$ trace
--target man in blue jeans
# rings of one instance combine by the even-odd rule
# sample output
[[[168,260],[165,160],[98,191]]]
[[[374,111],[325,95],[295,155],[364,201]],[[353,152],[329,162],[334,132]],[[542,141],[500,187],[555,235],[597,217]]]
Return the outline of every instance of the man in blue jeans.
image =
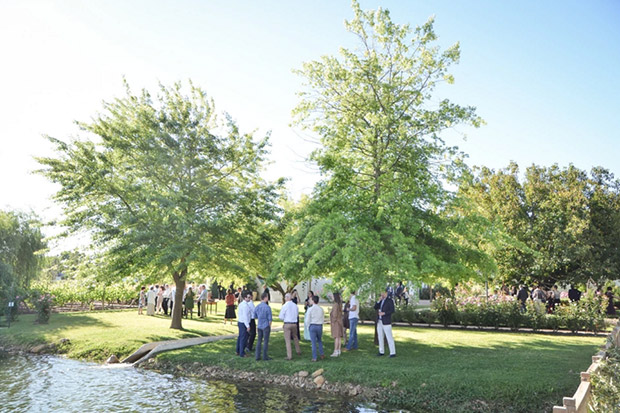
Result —
[[[312,361],[316,363],[318,355],[322,360],[324,356],[322,337],[324,318],[324,311],[318,304],[320,298],[316,295],[311,296],[312,306],[309,306],[305,316],[308,320],[310,334],[312,346]]]
[[[257,361],[261,360],[261,349],[264,341],[264,346],[263,361],[272,360],[268,355],[268,348],[270,333],[272,322],[272,311],[268,303],[269,298],[269,294],[266,290],[261,296],[261,302],[255,309],[255,316],[257,320],[257,324],[258,336],[257,340],[255,358]]]
[[[349,316],[350,330],[349,339],[345,350],[353,350],[358,349],[357,330],[357,324],[359,320],[359,303],[356,297],[356,292],[354,289],[351,293],[350,302]]]
[[[250,330],[250,320],[253,316],[252,309],[249,304],[251,298],[251,294],[246,294],[243,298],[244,299],[240,304],[238,308],[238,319],[239,335],[237,341],[236,350],[237,354],[241,357],[245,357],[245,350]]]

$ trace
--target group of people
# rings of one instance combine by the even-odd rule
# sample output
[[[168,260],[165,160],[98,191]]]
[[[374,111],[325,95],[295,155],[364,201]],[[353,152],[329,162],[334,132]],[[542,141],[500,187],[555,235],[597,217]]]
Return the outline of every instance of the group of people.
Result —
[[[531,299],[537,309],[545,309],[547,313],[553,313],[556,306],[560,304],[561,300],[561,293],[556,284],[550,289],[541,285],[535,286],[533,290],[529,291],[528,286],[524,283],[515,295],[520,302],[522,311],[525,311],[527,299]],[[616,315],[613,290],[612,287],[608,287],[605,295],[608,299],[608,304],[606,310],[607,315]],[[580,301],[582,293],[573,284],[568,291],[568,297],[569,301],[574,302]],[[600,290],[596,291],[600,294]]]
[[[241,301],[238,306],[238,315],[237,320],[239,331],[236,346],[236,354],[242,358],[254,351],[256,360],[270,360],[268,353],[268,346],[273,318],[269,302],[269,292],[264,292],[261,296],[261,303],[254,308],[251,292],[240,291]],[[343,351],[358,350],[357,326],[359,319],[359,301],[354,290],[345,305],[339,293],[333,293],[333,305],[329,314],[330,334],[334,341],[334,350],[330,357],[339,357]],[[313,363],[325,357],[323,342],[323,327],[325,323],[325,312],[319,304],[319,296],[310,291],[305,301],[304,338],[311,341]],[[283,327],[286,350],[286,360],[293,360],[292,348],[294,344],[297,355],[301,355],[298,298],[296,290],[284,296],[285,301],[279,313],[279,319],[283,321]],[[390,357],[395,357],[396,353],[391,324],[391,316],[395,308],[394,301],[390,293],[391,289],[386,289],[374,306],[377,313],[377,331],[379,339],[379,357],[385,354],[385,341],[387,341]],[[235,315],[229,310],[227,300],[226,320]],[[342,348],[343,341],[346,337],[346,329],[350,330],[344,350]],[[258,337],[255,350],[252,348],[258,331]],[[234,302],[231,309],[234,313]],[[228,295],[234,296],[230,290]]]
[[[156,314],[172,315],[176,294],[176,286],[171,287],[166,283],[161,285],[151,285],[147,291],[144,285],[140,291],[138,302],[138,314],[143,314],[143,308],[146,308],[146,315],[153,316]],[[197,307],[197,316],[201,318],[206,318],[206,307],[207,303],[215,301],[212,296],[211,292],[207,290],[206,285],[202,284],[197,287],[193,283],[185,285],[182,298],[182,312],[183,316],[193,318],[193,313],[194,307]]]
[[[534,303],[535,307],[541,311],[544,307],[548,313],[553,313],[556,305],[560,305],[560,300],[561,294],[556,284],[551,289],[538,285],[530,292],[527,285],[523,284],[515,296],[520,302],[522,311],[525,311],[527,299],[531,299]]]

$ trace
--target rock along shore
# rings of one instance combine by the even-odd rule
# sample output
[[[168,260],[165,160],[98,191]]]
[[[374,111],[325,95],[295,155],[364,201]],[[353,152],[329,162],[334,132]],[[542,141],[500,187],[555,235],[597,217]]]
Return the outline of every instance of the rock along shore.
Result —
[[[326,381],[323,375],[324,369],[319,369],[314,372],[310,372],[302,370],[291,375],[281,375],[262,372],[253,372],[234,370],[217,366],[207,366],[197,362],[180,364],[152,359],[140,367],[169,374],[190,376],[205,379],[214,379],[226,381],[244,381],[256,383],[276,385],[290,388],[295,390],[316,391],[325,392],[350,398],[355,397],[360,401],[375,401],[379,399],[380,393],[378,389],[369,388],[347,383],[334,383]]]

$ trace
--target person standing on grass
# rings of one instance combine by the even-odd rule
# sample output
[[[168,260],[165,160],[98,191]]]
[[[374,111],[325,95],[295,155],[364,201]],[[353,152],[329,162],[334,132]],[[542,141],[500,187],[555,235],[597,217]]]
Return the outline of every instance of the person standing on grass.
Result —
[[[521,303],[521,311],[525,313],[526,306],[526,302],[529,296],[529,292],[526,284],[525,284],[521,286],[521,288],[517,294],[517,298]]]
[[[138,314],[141,315],[143,314],[143,307],[144,307],[146,303],[145,286],[142,286],[139,295],[138,310]]]
[[[261,303],[256,308],[254,313],[256,319],[258,334],[255,356],[256,361],[261,360],[261,351],[263,347],[263,342],[264,340],[263,360],[267,361],[272,359],[268,355],[268,347],[271,328],[273,318],[272,317],[272,311],[269,305],[269,294],[266,290],[261,296]]]
[[[157,306],[156,313],[161,314],[159,313],[163,313],[163,302],[164,288],[163,284],[161,285],[160,285],[158,290],[157,293],[157,298],[156,303],[157,301]]]
[[[341,349],[342,339],[344,335],[343,317],[342,304],[340,293],[336,292],[333,295],[334,300],[334,304],[330,312],[330,330],[331,336],[334,340],[334,351],[331,355],[331,357],[338,357],[341,353]]]
[[[236,350],[237,355],[241,357],[245,357],[245,352],[248,338],[250,330],[250,320],[252,316],[252,312],[251,308],[248,303],[251,299],[251,295],[247,294],[243,299],[243,301],[239,304],[238,309],[238,323],[239,333],[237,341]]]
[[[248,290],[245,294],[250,296],[250,300],[248,301],[248,305],[251,311],[250,322],[250,329],[247,342],[246,352],[250,352],[254,350],[253,347],[256,336],[255,308],[252,298],[253,298],[252,292]]]
[[[233,322],[232,320],[236,318],[235,309],[235,296],[232,289],[228,289],[227,294],[225,297],[226,308],[225,313],[224,324],[226,324],[226,321],[230,320],[231,326]]]
[[[191,319],[193,319],[193,312],[195,295],[193,291],[192,287],[189,287],[184,301],[185,302],[186,316],[186,318],[189,313]]]
[[[291,340],[293,340],[295,344],[295,348],[298,355],[301,355],[301,351],[299,343],[299,337],[297,334],[298,306],[292,301],[290,293],[285,293],[285,303],[280,310],[279,317],[284,323],[284,336],[287,353],[286,360],[291,360],[292,358]]]
[[[350,328],[349,339],[346,348],[347,351],[354,350],[358,349],[357,328],[357,324],[359,320],[359,302],[356,296],[356,291],[352,290],[350,298],[349,320]]]
[[[165,284],[164,288],[163,299],[162,307],[165,315],[167,316],[168,314],[168,310],[170,302],[170,298],[171,290],[168,284]]]
[[[348,343],[348,331],[350,327],[349,316],[350,305],[350,301],[348,300],[347,300],[344,305],[343,310],[343,323],[344,333],[343,331],[344,346],[346,347]]]
[[[208,299],[208,294],[207,290],[206,285],[202,284],[200,287],[201,291],[199,297],[199,317],[204,318],[206,318],[206,307]]]
[[[152,317],[155,313],[155,303],[156,293],[153,286],[150,286],[149,290],[147,294],[147,315]]]
[[[324,320],[324,311],[321,306],[318,305],[319,297],[314,295],[310,298],[313,302],[312,306],[309,306],[305,316],[308,320],[309,330],[312,347],[312,361],[316,362],[319,355],[322,360],[324,356],[322,337]]]
[[[381,300],[376,303],[374,307],[378,312],[377,330],[379,345],[379,351],[378,356],[384,356],[384,335],[387,339],[390,353],[390,357],[395,357],[395,345],[392,333],[391,316],[394,311],[394,303],[392,299],[388,294],[386,290],[381,293]]]
[[[298,294],[296,289],[293,289],[292,293],[291,294],[291,301],[296,305],[300,304],[299,303],[299,299]],[[296,329],[297,337],[299,338],[301,337],[300,333],[300,329],[299,324],[300,324],[299,319],[299,311],[298,314],[296,322]]]

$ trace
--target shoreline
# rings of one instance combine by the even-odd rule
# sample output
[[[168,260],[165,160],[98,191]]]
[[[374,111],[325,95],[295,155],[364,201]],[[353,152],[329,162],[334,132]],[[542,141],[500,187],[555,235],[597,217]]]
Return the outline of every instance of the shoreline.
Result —
[[[190,377],[205,380],[218,380],[234,383],[240,381],[252,384],[271,385],[282,387],[289,391],[302,391],[310,393],[316,393],[349,398],[353,398],[355,402],[384,404],[386,397],[390,391],[385,388],[373,388],[351,383],[326,381],[323,377],[324,368],[318,368],[314,371],[310,371],[301,369],[292,375],[274,374],[263,371],[259,372],[247,371],[231,368],[224,368],[192,361],[179,362],[163,361],[157,358],[152,358],[134,368],[153,371],[163,374],[169,374],[179,377]],[[48,355],[60,357],[65,357],[63,347],[70,345],[69,339],[62,339],[56,343],[50,342],[33,346],[29,345],[17,345],[7,346],[0,343],[0,351],[12,355]],[[120,363],[94,362],[100,365],[111,365]],[[85,362],[89,360],[71,358],[75,360]]]

